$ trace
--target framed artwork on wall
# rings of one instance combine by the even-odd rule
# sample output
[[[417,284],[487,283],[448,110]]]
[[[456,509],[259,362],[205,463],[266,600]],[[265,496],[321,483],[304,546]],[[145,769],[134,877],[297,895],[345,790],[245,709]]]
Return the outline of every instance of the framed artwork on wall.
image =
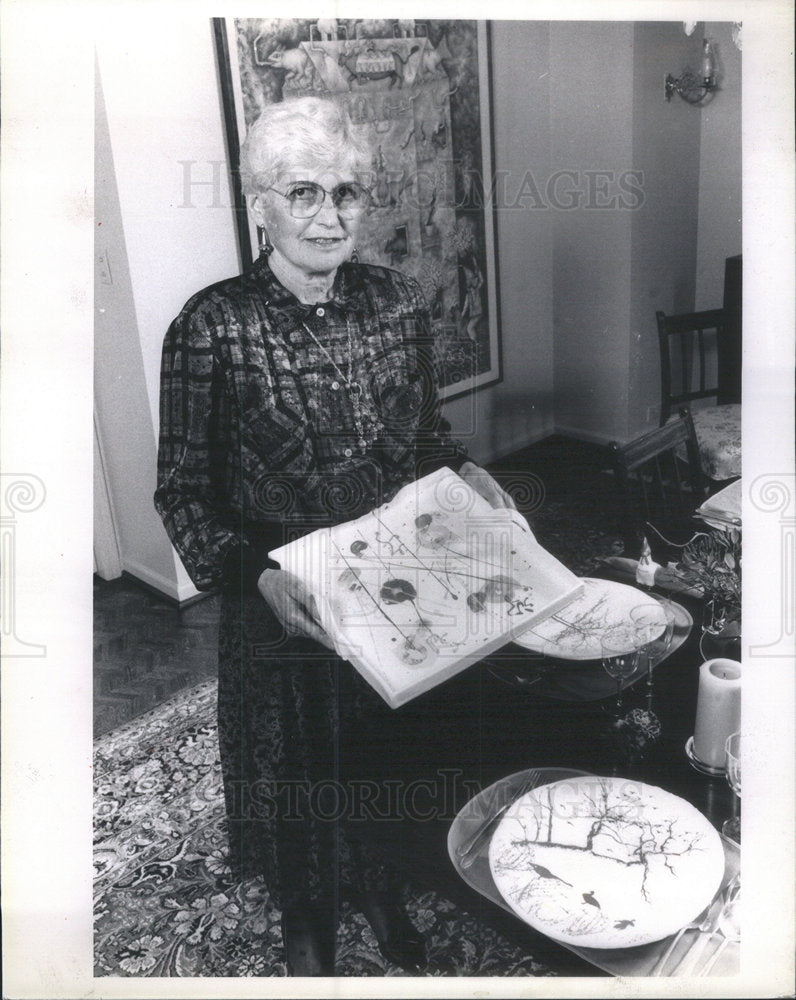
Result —
[[[327,96],[344,104],[354,123],[366,129],[373,148],[370,215],[358,245],[360,259],[400,270],[418,279],[430,307],[442,398],[447,400],[501,380],[497,255],[493,191],[493,148],[491,131],[488,23],[472,20],[215,18],[214,27],[242,263],[246,267],[258,253],[257,232],[247,213],[239,179],[239,147],[249,126],[268,104],[299,96]]]

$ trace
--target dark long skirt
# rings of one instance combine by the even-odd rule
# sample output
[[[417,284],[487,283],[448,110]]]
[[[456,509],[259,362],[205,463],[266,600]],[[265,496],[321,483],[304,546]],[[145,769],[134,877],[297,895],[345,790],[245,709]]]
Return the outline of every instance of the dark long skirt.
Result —
[[[313,640],[288,636],[262,597],[225,594],[222,603],[219,643],[218,727],[232,866],[242,879],[262,875],[278,907],[313,898],[326,901],[347,890],[388,889],[390,878],[381,853],[373,841],[377,827],[360,806],[373,795],[364,786],[374,781],[374,739],[389,723],[390,710],[349,664]]]

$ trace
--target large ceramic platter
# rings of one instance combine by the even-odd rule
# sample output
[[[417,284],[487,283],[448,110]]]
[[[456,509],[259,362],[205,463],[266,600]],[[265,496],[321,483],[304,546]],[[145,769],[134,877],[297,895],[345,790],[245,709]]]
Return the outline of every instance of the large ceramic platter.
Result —
[[[630,612],[636,608],[647,605],[652,609],[660,609],[661,605],[651,596],[633,587],[612,581],[583,577],[583,592],[561,610],[538,623],[514,639],[517,644],[548,656],[571,660],[601,659],[601,639],[609,631],[626,635],[626,650],[630,652],[637,644],[637,638],[631,626]],[[661,632],[664,626],[664,618],[661,610]]]
[[[535,929],[561,942],[582,947],[609,949],[641,945],[670,936],[704,910],[718,889],[724,872],[724,853],[719,834],[702,814],[682,799],[656,787],[627,779],[588,776],[560,781],[534,789],[511,806],[494,833],[488,854],[495,887],[515,913]]]

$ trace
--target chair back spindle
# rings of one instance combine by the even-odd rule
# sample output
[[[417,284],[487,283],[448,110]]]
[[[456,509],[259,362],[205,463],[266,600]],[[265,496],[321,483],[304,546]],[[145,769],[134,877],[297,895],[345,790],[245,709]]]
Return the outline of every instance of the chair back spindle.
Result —
[[[660,359],[661,383],[660,426],[665,425],[679,408],[697,401],[716,404],[694,406],[692,414],[701,466],[705,475],[713,481],[726,481],[740,474],[741,421],[740,402],[741,374],[740,327],[731,310],[714,309],[674,315],[656,311]]]
[[[680,545],[694,533],[693,513],[707,496],[707,487],[701,469],[693,422],[688,407],[680,410],[679,418],[624,445],[614,442],[609,445],[609,452],[618,486],[625,519],[624,539],[627,552],[637,552],[642,536],[650,536],[650,524],[664,537]]]
[[[723,308],[683,314],[667,315],[661,311],[656,311],[661,368],[661,396],[660,419],[661,426],[679,406],[697,399],[719,398],[719,372],[726,368],[727,328],[726,317]],[[679,383],[675,384],[673,374],[675,370],[679,373]],[[715,366],[711,368],[711,362],[715,357]]]

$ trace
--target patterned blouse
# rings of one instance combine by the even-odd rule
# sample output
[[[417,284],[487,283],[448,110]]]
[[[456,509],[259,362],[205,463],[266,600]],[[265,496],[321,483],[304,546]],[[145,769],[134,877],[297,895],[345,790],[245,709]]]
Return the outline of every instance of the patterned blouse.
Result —
[[[449,425],[441,416],[428,313],[418,285],[413,279],[381,266],[348,263],[339,267],[328,303],[303,305],[277,281],[263,256],[240,276],[217,283],[191,298],[169,328],[163,345],[158,473],[155,506],[197,589],[237,583],[252,592],[264,567],[278,565],[268,559],[267,552],[309,530],[357,517],[392,497],[401,486],[445,464],[457,470],[466,458],[463,447],[449,437]]]

